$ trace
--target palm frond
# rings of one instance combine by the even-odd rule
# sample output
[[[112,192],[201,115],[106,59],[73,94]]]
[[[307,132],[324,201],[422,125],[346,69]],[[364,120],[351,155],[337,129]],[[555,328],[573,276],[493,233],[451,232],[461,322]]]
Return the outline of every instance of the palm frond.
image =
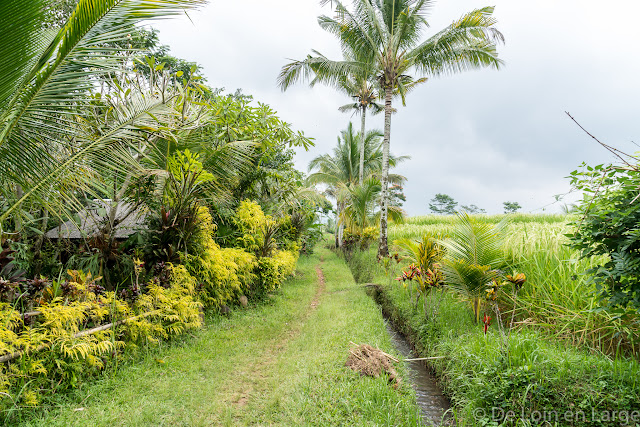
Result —
[[[458,214],[459,223],[449,237],[450,238],[442,242],[447,252],[443,262],[443,269],[446,284],[455,291],[476,299],[482,295],[488,283],[499,276],[498,270],[503,267],[505,260],[502,245],[504,238],[504,229],[506,222],[502,222],[496,225],[480,222],[473,219],[467,214]]]
[[[490,66],[497,69],[504,63],[497,56],[496,44],[504,42],[504,36],[492,26],[497,22],[492,15],[494,9],[489,7],[472,11],[410,51],[407,55],[408,60],[414,64],[423,74],[430,76],[455,73],[467,70]]]
[[[81,0],[63,28],[52,38],[44,37],[37,40],[43,17],[33,9],[43,2],[25,2],[17,0],[3,0],[3,11],[15,10],[15,14],[5,15],[19,23],[11,39],[26,41],[20,52],[16,46],[2,45],[0,51],[5,58],[25,54],[23,61],[17,61],[0,80],[0,182],[18,184],[25,194],[0,215],[0,221],[7,218],[21,204],[32,197],[52,212],[66,212],[77,198],[77,192],[100,196],[110,176],[138,168],[133,154],[149,142],[147,136],[157,125],[157,118],[166,112],[160,100],[141,94],[131,96],[131,102],[113,102],[109,114],[112,120],[105,126],[91,126],[91,105],[96,99],[91,95],[99,81],[109,80],[114,74],[126,72],[126,56],[136,51],[109,47],[127,40],[131,28],[143,19],[156,19],[181,13],[186,9],[204,4],[204,0]],[[11,186],[3,185],[0,194],[8,199]],[[49,41],[44,46],[40,40]]]

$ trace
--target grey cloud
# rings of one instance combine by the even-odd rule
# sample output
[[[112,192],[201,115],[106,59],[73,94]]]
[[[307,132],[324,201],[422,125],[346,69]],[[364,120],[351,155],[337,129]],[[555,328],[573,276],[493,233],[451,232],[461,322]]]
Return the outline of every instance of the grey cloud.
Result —
[[[563,114],[567,109],[585,126],[602,140],[629,151],[638,150],[630,141],[640,142],[640,122],[636,118],[640,96],[640,58],[636,55],[635,42],[640,34],[635,18],[640,10],[640,4],[623,0],[612,0],[605,6],[593,0],[545,0],[527,3],[513,0],[494,0],[498,25],[506,38],[506,45],[499,48],[506,65],[501,71],[485,70],[434,79],[408,96],[406,108],[398,106],[399,111],[392,119],[392,151],[396,154],[410,154],[413,160],[403,163],[396,171],[408,177],[406,209],[413,215],[427,213],[429,200],[435,193],[445,192],[464,204],[473,203],[492,212],[501,212],[503,200],[517,201],[527,210],[535,210],[554,202],[553,196],[570,190],[567,175],[583,161],[594,164],[612,161],[611,156],[583,133]],[[211,3],[205,10],[191,14],[193,25],[188,19],[165,21],[159,24],[161,40],[170,45],[175,55],[202,63],[211,85],[232,91],[239,87],[276,109],[282,118],[316,139],[316,148],[297,154],[297,166],[304,171],[311,158],[332,148],[340,131],[352,117],[337,112],[337,107],[345,103],[345,98],[330,89],[318,87],[311,89],[301,85],[282,94],[276,86],[276,75],[289,58],[302,59],[313,47],[331,57],[339,57],[338,42],[319,28],[315,19],[321,13],[330,13],[315,1],[275,0],[270,2],[248,0],[243,2]],[[428,35],[457,19],[462,13],[487,4],[484,0],[449,0],[436,3],[429,18],[431,25]],[[369,119],[370,126],[382,128],[382,116]],[[559,210],[558,204],[545,208],[551,211]]]

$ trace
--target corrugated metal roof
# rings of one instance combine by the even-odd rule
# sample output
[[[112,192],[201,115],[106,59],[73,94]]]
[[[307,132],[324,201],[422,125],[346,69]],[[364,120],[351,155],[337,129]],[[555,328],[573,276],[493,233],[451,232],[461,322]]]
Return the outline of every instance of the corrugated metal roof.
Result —
[[[66,239],[77,239],[95,236],[108,219],[108,212],[112,205],[111,200],[95,200],[91,206],[85,208],[76,214],[80,222],[70,220],[65,222],[45,233],[46,237],[53,239],[65,238]],[[144,229],[144,221],[148,213],[140,208],[131,213],[133,207],[130,203],[121,202],[116,204],[117,211],[115,216],[116,222],[114,237],[120,239],[128,237],[136,232]]]

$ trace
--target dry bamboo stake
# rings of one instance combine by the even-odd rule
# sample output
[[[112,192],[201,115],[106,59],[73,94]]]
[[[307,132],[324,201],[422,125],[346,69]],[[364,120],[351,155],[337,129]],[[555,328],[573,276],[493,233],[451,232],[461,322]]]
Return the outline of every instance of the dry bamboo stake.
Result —
[[[74,334],[73,338],[77,338],[89,335],[112,328],[112,327],[121,325],[126,322],[156,314],[163,309],[158,309],[147,313],[107,324],[91,329],[78,332],[79,333]],[[30,353],[36,353],[43,350],[51,344],[41,344],[33,350],[23,350],[8,354],[0,357],[0,363],[8,362]]]
[[[399,363],[399,360],[396,358],[386,353],[381,350],[379,350],[380,352],[388,358],[396,362],[397,363]]]
[[[349,350],[352,355],[358,359],[362,361],[364,361],[364,360],[360,355],[356,354],[353,350]]]
[[[405,361],[416,361],[429,360],[433,360],[442,359],[446,357],[444,356],[435,356],[433,357],[414,358],[406,359],[402,360]]]

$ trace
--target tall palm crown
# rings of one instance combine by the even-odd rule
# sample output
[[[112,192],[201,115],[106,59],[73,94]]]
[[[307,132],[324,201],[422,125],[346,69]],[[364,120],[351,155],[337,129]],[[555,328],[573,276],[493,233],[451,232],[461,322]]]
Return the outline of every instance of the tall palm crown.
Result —
[[[378,93],[373,84],[368,80],[368,76],[364,75],[358,76],[348,76],[344,79],[343,88],[345,93],[353,98],[355,102],[341,106],[339,110],[343,112],[353,111],[360,114],[361,120],[361,127],[360,136],[361,134],[360,149],[359,184],[362,185],[364,180],[364,173],[365,143],[364,139],[366,134],[366,115],[367,109],[371,109],[374,115],[383,111],[383,106],[376,102],[378,99]]]
[[[357,74],[373,69],[375,78],[384,94],[385,106],[385,120],[383,152],[382,186],[379,255],[388,256],[387,229],[387,215],[388,169],[392,103],[394,91],[400,95],[404,104],[406,91],[415,83],[413,76],[432,77],[485,67],[499,68],[501,63],[495,46],[503,40],[503,36],[495,27],[494,8],[488,7],[471,11],[444,29],[421,42],[422,32],[429,26],[425,16],[435,1],[431,0],[354,0],[351,11],[341,1],[335,0],[336,17],[320,16],[319,23],[321,27],[339,38],[344,52],[356,52],[352,59],[333,61],[319,54],[306,58],[307,68],[299,66],[284,70],[280,77],[280,85],[284,88],[314,71],[316,81],[331,85],[337,85],[341,75]]]
[[[309,169],[311,173],[308,178],[309,184],[325,184],[329,186],[331,192],[341,184],[347,187],[352,187],[358,184],[361,173],[366,177],[379,174],[382,167],[382,133],[378,130],[371,130],[366,133],[364,139],[364,167],[361,172],[360,168],[359,153],[361,134],[354,132],[354,124],[350,123],[337,139],[337,144],[332,154],[326,154],[315,157],[309,164]],[[407,156],[391,157],[391,165],[407,160]],[[393,181],[398,182],[402,181],[401,177],[392,174]]]

